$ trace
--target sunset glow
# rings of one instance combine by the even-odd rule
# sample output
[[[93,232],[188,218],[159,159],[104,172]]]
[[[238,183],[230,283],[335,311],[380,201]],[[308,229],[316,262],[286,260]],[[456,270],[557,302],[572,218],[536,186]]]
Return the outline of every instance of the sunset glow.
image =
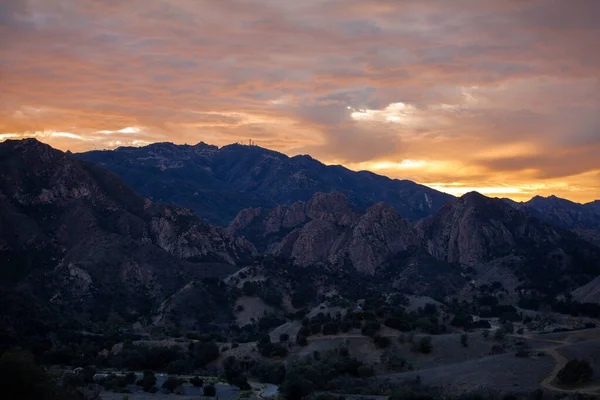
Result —
[[[415,181],[455,195],[476,190],[488,195],[526,200],[535,195],[555,195],[582,202],[600,199],[600,53],[596,50],[600,41],[600,2],[594,0],[562,1],[533,0],[525,2],[465,0],[396,1],[320,0],[304,2],[293,0],[158,0],[104,1],[82,0],[7,0],[0,4],[0,140],[34,137],[63,150],[82,151],[167,141],[192,144],[202,141],[220,146],[252,139],[259,145],[291,155],[308,154],[324,162]]]

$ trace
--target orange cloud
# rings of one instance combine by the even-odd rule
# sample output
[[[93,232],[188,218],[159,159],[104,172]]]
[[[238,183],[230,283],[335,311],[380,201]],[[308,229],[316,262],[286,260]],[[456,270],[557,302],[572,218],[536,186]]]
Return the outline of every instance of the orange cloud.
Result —
[[[261,145],[292,154],[310,153],[326,162],[367,169],[428,184],[455,193],[472,188],[516,198],[553,193],[584,202],[600,197],[600,165],[595,156],[600,149],[599,89],[600,53],[595,50],[600,39],[599,1],[579,0],[576,6],[565,1],[549,0],[482,2],[478,0],[377,1],[341,0],[328,1],[192,0],[60,0],[4,0],[0,6],[0,139],[34,136],[60,148],[76,151],[167,141],[179,143],[211,142],[220,145],[252,137]]]

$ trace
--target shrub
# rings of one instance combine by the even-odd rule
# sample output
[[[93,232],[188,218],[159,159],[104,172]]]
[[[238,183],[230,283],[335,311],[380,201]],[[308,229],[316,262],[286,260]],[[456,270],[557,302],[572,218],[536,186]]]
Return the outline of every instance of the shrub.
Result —
[[[183,383],[181,380],[174,377],[168,377],[168,379],[163,383],[162,388],[167,390],[171,393],[173,393],[177,387],[181,385]]]
[[[373,340],[375,344],[378,348],[386,348],[390,346],[391,344],[391,340],[387,337],[376,335],[373,338]]]
[[[203,367],[208,363],[215,360],[219,357],[219,349],[215,342],[203,343],[200,342],[195,344],[194,349],[194,355],[195,363],[197,367]]]
[[[379,331],[381,327],[379,323],[375,321],[368,321],[363,328],[362,327],[361,333],[366,336],[374,336],[376,332],[378,332]]]
[[[589,382],[592,378],[593,374],[593,370],[591,366],[588,361],[575,359],[570,361],[558,372],[557,376],[558,382],[565,385],[571,385],[584,384]]]
[[[367,366],[362,365],[358,367],[357,372],[358,372],[358,376],[363,378],[370,377],[374,375],[374,372],[372,368]]]
[[[202,387],[204,382],[203,383],[203,379],[197,376],[194,377],[190,379],[190,383],[195,387]]]
[[[432,352],[432,341],[431,337],[427,336],[420,339],[417,346],[418,351],[424,354],[427,354]]]
[[[506,331],[502,328],[500,328],[496,330],[494,334],[494,339],[498,341],[500,341],[504,340],[506,333]]]
[[[322,330],[324,335],[336,335],[339,331],[339,324],[336,322],[328,322],[323,325],[323,329]]]
[[[212,397],[216,396],[216,389],[214,385],[210,384],[211,385],[206,385],[203,389],[203,395],[208,397]]]
[[[128,372],[125,379],[127,384],[134,384],[136,381],[136,374],[133,372]]]
[[[307,346],[308,344],[308,342],[306,336],[302,335],[299,334],[297,337],[296,342],[298,345],[303,346]]]

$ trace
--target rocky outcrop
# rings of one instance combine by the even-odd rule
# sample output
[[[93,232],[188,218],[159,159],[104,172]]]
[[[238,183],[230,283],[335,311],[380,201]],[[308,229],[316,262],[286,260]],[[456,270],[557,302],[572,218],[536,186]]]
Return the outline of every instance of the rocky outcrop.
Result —
[[[474,191],[465,195],[456,201],[446,205],[434,216],[420,221],[416,224],[415,228],[419,236],[425,243],[428,252],[437,258],[448,262],[471,266],[508,254],[519,247],[534,245],[542,242],[557,243],[560,236],[552,226],[542,223],[529,215],[510,206],[499,199],[490,199]]]
[[[508,268],[516,274],[523,287],[548,292],[571,289],[588,281],[600,272],[600,249],[578,237],[573,233],[537,219],[531,213],[514,208],[500,199],[491,199],[472,191],[456,201],[445,205],[436,215],[420,221],[415,226],[418,235],[424,242],[428,252],[439,260],[471,267],[505,257],[506,262],[499,262],[498,268]],[[514,259],[521,259],[519,263],[510,262]]]
[[[278,255],[293,258],[297,264],[304,266],[317,263],[332,263],[338,265],[349,263],[362,272],[374,275],[377,268],[390,257],[402,251],[419,246],[419,242],[411,226],[391,206],[379,203],[362,213],[340,192],[316,193],[308,202],[298,202],[289,206],[281,205],[272,210],[259,213],[249,210],[240,213],[228,228],[231,232],[241,235],[245,234],[255,243],[265,243],[266,237],[277,238],[265,251]],[[239,221],[250,221],[244,225]]]
[[[192,280],[210,276],[224,276],[256,254],[254,246],[245,239],[233,237],[223,228],[208,224],[189,210],[152,202],[139,196],[114,174],[96,165],[75,159],[34,139],[0,142],[0,260],[0,282],[14,285],[27,283],[37,288],[55,303],[101,313],[105,310],[126,308],[128,312],[140,312]]]

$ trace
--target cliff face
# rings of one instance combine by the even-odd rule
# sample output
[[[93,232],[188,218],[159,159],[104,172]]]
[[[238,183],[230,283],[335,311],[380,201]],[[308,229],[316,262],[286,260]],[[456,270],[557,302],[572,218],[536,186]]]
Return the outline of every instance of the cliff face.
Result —
[[[340,265],[348,262],[363,273],[374,274],[377,267],[390,257],[402,251],[419,246],[419,242],[409,223],[404,220],[392,207],[381,203],[372,206],[362,213],[350,204],[346,196],[338,192],[327,193],[317,193],[307,202],[298,202],[288,206],[281,205],[268,212],[254,209],[242,211],[228,228],[234,234],[245,235],[255,242],[265,244],[265,239],[270,238],[272,242],[262,248],[266,251],[281,256],[293,258],[299,266],[327,262]]]
[[[476,266],[511,254],[525,260],[516,272],[525,286],[532,287],[540,287],[555,291],[559,288],[567,288],[580,283],[584,283],[600,272],[600,249],[578,237],[573,233],[537,219],[530,213],[516,208],[499,199],[492,199],[473,192],[465,195],[456,201],[446,205],[433,216],[419,221],[415,226],[418,236],[425,244],[427,251],[437,259],[466,266]]]
[[[458,263],[470,266],[507,254],[519,247],[528,246],[535,246],[541,243],[557,243],[560,234],[552,226],[545,224],[497,199],[491,199],[477,193],[473,192],[465,195],[456,201],[446,205],[434,216],[418,222],[416,227],[419,237],[423,239],[429,253],[440,259],[453,263]]]
[[[238,263],[251,258],[256,253],[253,245],[244,239],[234,238],[224,229],[208,224],[188,210],[151,202],[140,197],[114,174],[96,165],[75,159],[33,139],[0,142],[0,258],[7,261],[0,266],[0,281],[10,285],[31,285],[55,303],[101,312],[113,309],[126,309],[134,313],[145,310],[191,280],[209,276],[223,276]]]

